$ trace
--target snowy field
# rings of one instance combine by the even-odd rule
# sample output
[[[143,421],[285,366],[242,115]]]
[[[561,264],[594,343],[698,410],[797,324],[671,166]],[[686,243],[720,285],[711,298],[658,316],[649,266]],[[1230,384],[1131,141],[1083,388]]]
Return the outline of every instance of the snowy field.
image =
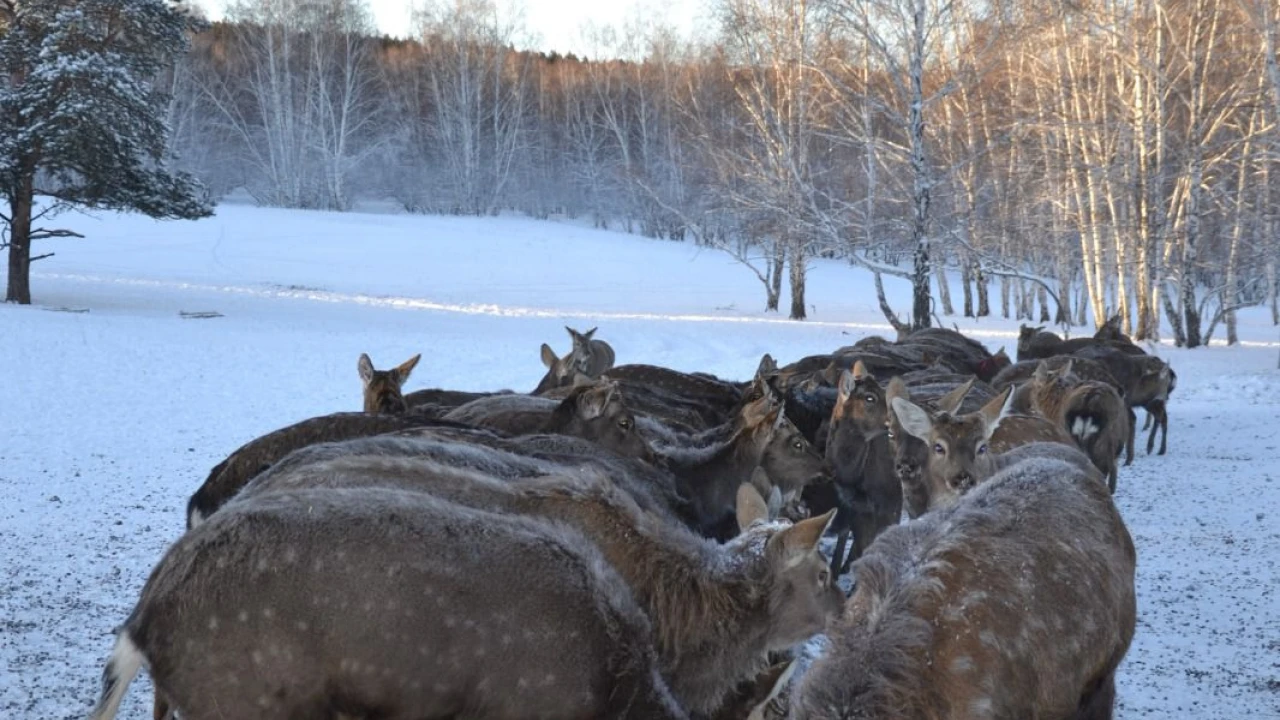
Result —
[[[303,213],[223,205],[215,218],[197,223],[159,223],[132,216],[61,217],[89,239],[44,241],[36,252],[58,251],[33,274],[34,307],[0,306],[0,586],[0,719],[82,719],[94,700],[113,627],[127,616],[150,569],[183,528],[183,507],[214,463],[259,434],[313,415],[361,408],[355,359],[366,351],[381,368],[424,353],[406,390],[430,387],[531,390],[543,373],[537,349],[544,340],[563,353],[569,344],[562,326],[593,327],[616,348],[619,363],[645,362],[745,379],[766,351],[784,363],[810,353],[830,351],[871,333],[887,333],[866,274],[839,263],[817,263],[810,280],[811,321],[799,324],[759,312],[764,294],[753,276],[721,253],[559,223],[512,219],[425,218],[399,215]],[[1280,719],[1280,379],[1277,334],[1262,311],[1242,315],[1243,347],[1183,351],[1161,347],[1180,379],[1170,405],[1170,454],[1139,458],[1121,473],[1116,499],[1138,546],[1139,625],[1119,680],[1118,718]],[[988,319],[959,326],[992,347],[1013,347],[1016,323]],[[133,686],[120,717],[150,718],[149,685],[144,678]],[[907,286],[888,279],[895,307],[906,308]],[[223,318],[182,319],[183,312],[218,311]]]

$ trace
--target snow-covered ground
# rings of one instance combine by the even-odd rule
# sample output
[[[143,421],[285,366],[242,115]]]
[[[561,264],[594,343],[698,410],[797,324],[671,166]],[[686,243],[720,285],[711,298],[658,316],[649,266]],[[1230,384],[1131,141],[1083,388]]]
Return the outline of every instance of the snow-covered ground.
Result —
[[[127,616],[150,569],[183,528],[183,506],[211,467],[244,441],[307,416],[360,407],[356,357],[366,351],[381,368],[424,353],[408,387],[531,390],[543,372],[537,349],[544,340],[563,352],[569,342],[562,326],[591,327],[616,347],[619,362],[645,362],[746,378],[766,351],[783,361],[849,344],[868,333],[887,333],[866,274],[834,261],[816,264],[809,285],[812,320],[798,324],[759,312],[763,294],[756,278],[721,253],[559,223],[500,218],[478,219],[293,212],[224,205],[215,218],[197,223],[160,223],[132,216],[63,217],[89,239],[46,241],[39,250],[58,252],[32,276],[36,307],[0,306],[0,604],[0,718],[80,719],[92,703],[113,627]],[[1168,456],[1140,458],[1122,472],[1116,498],[1139,547],[1139,628],[1120,678],[1119,718],[1280,718],[1280,378],[1277,335],[1262,312],[1242,316],[1243,347],[1158,351],[1178,369]],[[1013,343],[1017,323],[987,319],[958,325],[993,347]],[[134,684],[121,717],[149,717],[146,680]],[[889,279],[890,298],[904,308],[908,287]],[[179,312],[218,311],[223,318],[183,319]]]

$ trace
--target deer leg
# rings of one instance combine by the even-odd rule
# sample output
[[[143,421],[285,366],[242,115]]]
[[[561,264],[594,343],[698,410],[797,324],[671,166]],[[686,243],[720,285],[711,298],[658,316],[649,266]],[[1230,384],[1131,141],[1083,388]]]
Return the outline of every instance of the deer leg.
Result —
[[[174,716],[172,710],[163,696],[157,688],[154,695],[153,714],[153,720],[172,720]]]
[[[1113,716],[1115,697],[1115,676],[1113,670],[1095,686],[1091,688],[1083,695],[1073,720],[1111,720]]]
[[[849,539],[850,531],[846,529],[841,531],[838,535],[837,542],[830,561],[830,571],[833,579],[838,578],[841,573],[844,566],[843,561],[847,544]]]
[[[1126,455],[1125,466],[1131,465],[1134,459],[1136,440],[1136,411],[1131,407],[1126,407],[1129,419],[1128,437],[1126,447]]]
[[[1168,424],[1167,408],[1162,406],[1158,422],[1161,429],[1161,437],[1160,448],[1158,454],[1163,456],[1166,451],[1166,447]]]
[[[1142,430],[1146,430],[1152,425],[1153,417],[1153,413],[1149,410],[1147,410]]]

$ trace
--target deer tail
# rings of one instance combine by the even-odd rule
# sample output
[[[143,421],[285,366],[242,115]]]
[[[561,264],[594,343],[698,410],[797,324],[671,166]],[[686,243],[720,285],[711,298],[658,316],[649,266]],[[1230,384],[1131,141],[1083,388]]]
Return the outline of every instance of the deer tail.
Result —
[[[113,720],[118,711],[125,692],[146,660],[130,636],[127,629],[121,629],[118,635],[110,657],[104,669],[102,679],[102,690],[98,701],[90,716],[90,720]]]

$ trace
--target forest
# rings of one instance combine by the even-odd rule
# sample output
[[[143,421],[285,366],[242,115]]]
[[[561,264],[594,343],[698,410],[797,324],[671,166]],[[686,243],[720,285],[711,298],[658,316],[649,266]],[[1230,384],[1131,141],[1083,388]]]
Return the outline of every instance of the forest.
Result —
[[[260,205],[346,211],[363,199],[392,199],[409,212],[585,218],[594,225],[719,248],[760,278],[762,302],[773,311],[788,297],[790,318],[806,317],[805,276],[813,257],[840,258],[872,270],[884,317],[898,329],[930,326],[951,315],[1012,317],[1067,327],[1118,316],[1136,339],[1158,339],[1162,325],[1180,346],[1196,347],[1220,332],[1236,342],[1235,310],[1265,303],[1279,324],[1280,195],[1270,177],[1280,172],[1280,67],[1276,66],[1280,11],[1271,0],[1088,0],[1073,3],[995,0],[713,0],[718,25],[696,43],[654,23],[593,30],[594,58],[517,50],[524,28],[490,0],[447,0],[419,6],[411,39],[379,37],[364,0],[238,0],[217,23],[195,23],[189,49],[163,77],[169,133],[164,159],[202,181],[215,198],[242,188]],[[909,279],[914,287],[912,306],[892,308],[879,282],[884,274]]]

